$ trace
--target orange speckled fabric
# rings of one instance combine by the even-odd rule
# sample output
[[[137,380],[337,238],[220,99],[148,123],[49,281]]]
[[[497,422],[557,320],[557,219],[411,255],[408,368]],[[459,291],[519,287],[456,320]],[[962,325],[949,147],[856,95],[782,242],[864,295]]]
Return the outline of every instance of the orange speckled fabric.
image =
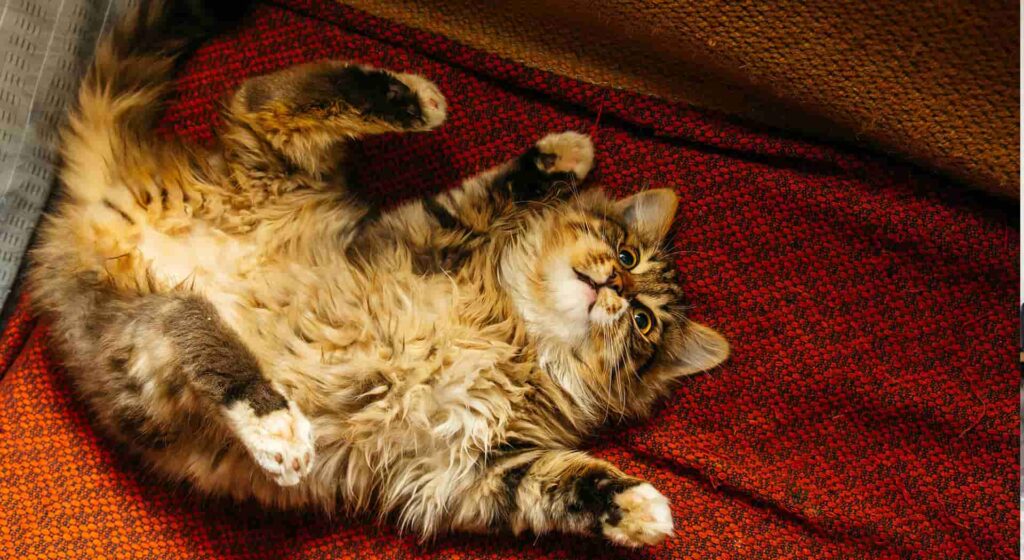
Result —
[[[654,548],[630,551],[585,538],[454,535],[423,544],[367,519],[328,518],[314,514],[262,512],[252,505],[205,499],[153,479],[93,428],[48,349],[45,325],[30,317],[23,302],[0,341],[0,559],[147,558],[159,559],[406,558],[981,558],[1013,556],[1017,551],[1018,511],[1016,317],[1018,226],[1005,203],[954,188],[913,167],[743,124],[661,100],[601,87],[530,69],[422,31],[405,28],[329,1],[288,0],[258,6],[242,29],[207,44],[185,65],[162,132],[204,142],[216,120],[216,102],[245,77],[328,56],[421,73],[436,81],[451,103],[450,121],[433,133],[369,139],[356,152],[363,164],[355,175],[365,196],[387,202],[451,187],[464,177],[510,158],[546,132],[576,128],[593,133],[599,159],[593,178],[620,195],[648,186],[673,186],[681,197],[677,262],[697,319],[712,324],[731,340],[735,354],[721,369],[689,378],[651,419],[641,425],[613,427],[596,438],[593,452],[652,482],[671,499],[678,536]]]

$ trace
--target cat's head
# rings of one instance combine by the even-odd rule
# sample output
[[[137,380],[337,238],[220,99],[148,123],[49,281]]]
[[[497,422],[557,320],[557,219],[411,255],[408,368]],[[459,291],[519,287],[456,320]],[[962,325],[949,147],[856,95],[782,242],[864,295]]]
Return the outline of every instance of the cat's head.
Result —
[[[533,217],[515,245],[507,252],[502,264],[502,278],[538,349],[540,364],[559,384],[585,406],[630,416],[645,415],[654,400],[668,391],[675,379],[715,367],[727,358],[730,346],[720,334],[685,317],[687,306],[677,278],[677,269],[666,241],[678,204],[676,195],[668,189],[649,190],[615,202],[598,189],[592,189],[547,208]]]

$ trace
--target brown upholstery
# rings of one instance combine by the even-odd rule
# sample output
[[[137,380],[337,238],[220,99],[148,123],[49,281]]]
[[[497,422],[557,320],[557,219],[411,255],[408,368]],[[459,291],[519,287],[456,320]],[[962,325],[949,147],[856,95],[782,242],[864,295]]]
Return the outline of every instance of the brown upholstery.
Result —
[[[372,14],[448,36],[466,44],[535,67],[601,84],[667,97],[803,133],[871,146],[879,151],[895,154],[987,191],[1019,197],[1019,77],[1018,4],[1010,1],[926,0],[915,1],[789,0],[774,1],[548,0],[481,2],[470,0],[340,0]]]

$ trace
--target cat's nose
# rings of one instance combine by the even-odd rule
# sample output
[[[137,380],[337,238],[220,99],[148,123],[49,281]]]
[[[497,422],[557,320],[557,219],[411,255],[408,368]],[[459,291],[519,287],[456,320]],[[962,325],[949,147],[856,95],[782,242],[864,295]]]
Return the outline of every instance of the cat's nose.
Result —
[[[632,285],[631,278],[628,272],[613,270],[610,275],[603,284],[605,286],[613,290],[617,294],[621,296],[626,290],[631,288]]]
[[[621,296],[626,292],[632,290],[633,286],[632,277],[628,271],[613,270],[601,280],[594,279],[590,274],[586,274],[574,269],[577,277],[580,281],[590,286],[596,293],[604,288],[608,288],[612,290],[617,294]]]

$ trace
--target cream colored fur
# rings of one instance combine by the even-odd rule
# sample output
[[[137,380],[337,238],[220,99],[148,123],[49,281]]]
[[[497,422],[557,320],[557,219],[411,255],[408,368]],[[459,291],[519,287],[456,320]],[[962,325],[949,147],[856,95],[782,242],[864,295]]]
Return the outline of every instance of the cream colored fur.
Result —
[[[657,190],[620,202],[579,186],[593,165],[593,147],[587,137],[571,132],[541,138],[536,170],[554,178],[568,173],[572,195],[537,204],[509,199],[495,206],[487,201],[515,165],[506,163],[435,199],[460,224],[458,231],[442,227],[424,202],[412,201],[359,228],[369,210],[343,189],[332,152],[344,153],[338,140],[396,129],[394,124],[348,113],[296,114],[285,85],[324,72],[341,72],[347,65],[330,61],[245,84],[232,101],[219,146],[209,150],[157,143],[125,123],[159,98],[163,84],[115,92],[96,77],[86,82],[64,138],[63,199],[44,225],[31,274],[35,302],[53,321],[54,334],[82,395],[94,408],[99,425],[140,453],[156,471],[210,494],[254,499],[271,507],[370,510],[426,537],[447,530],[600,532],[617,544],[655,544],[673,531],[667,500],[651,487],[573,449],[611,417],[643,417],[678,377],[713,367],[725,359],[729,347],[718,334],[681,316],[671,262],[658,261],[659,248],[675,209],[675,196]],[[201,384],[176,378],[186,357],[177,355],[172,319],[193,298],[209,303],[208,323],[248,349],[273,392],[286,398],[288,406],[260,415],[245,399],[218,406]],[[417,75],[390,74],[416,94],[424,121],[402,130],[426,130],[442,124],[447,104],[434,85]],[[135,445],[118,411],[127,406],[143,417],[140,431],[171,435],[159,448]],[[461,250],[468,255],[457,268],[422,269],[423,255]],[[630,273],[616,258],[615,228],[624,228],[619,243],[637,245],[641,261]],[[582,485],[610,494],[608,511],[588,509]],[[657,330],[638,335],[633,314],[637,304],[650,311]],[[616,274],[628,281],[628,297],[602,285]],[[109,45],[99,52],[98,68],[118,65]],[[276,95],[263,107],[251,110],[256,93]],[[644,216],[643,222],[629,222],[633,210]],[[282,172],[288,160],[300,170]]]

